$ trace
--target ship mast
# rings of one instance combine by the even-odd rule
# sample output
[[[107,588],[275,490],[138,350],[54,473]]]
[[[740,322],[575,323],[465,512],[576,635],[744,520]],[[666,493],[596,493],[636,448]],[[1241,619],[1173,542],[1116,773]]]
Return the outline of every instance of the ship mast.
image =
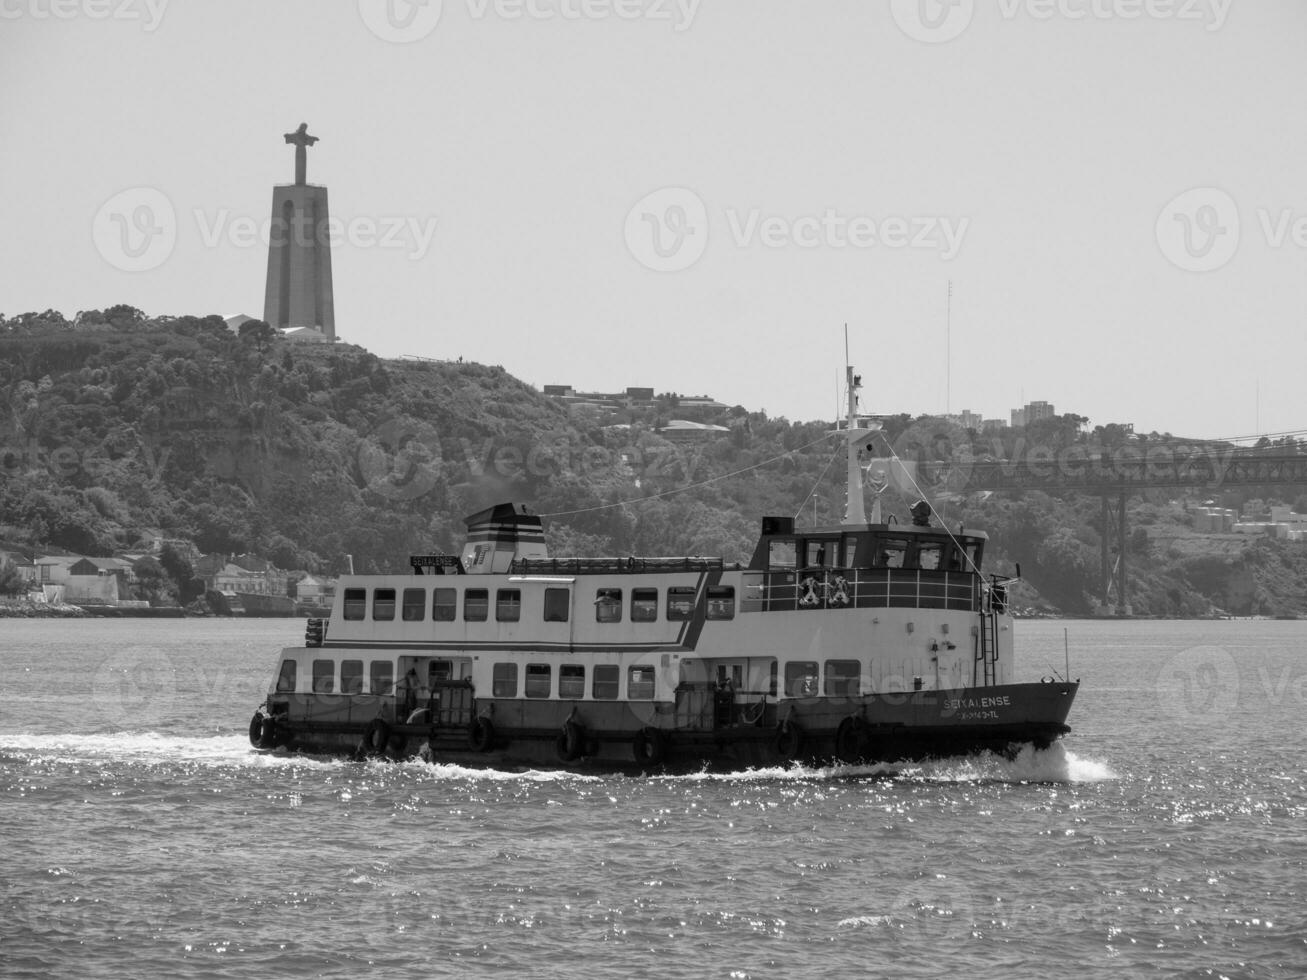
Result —
[[[873,420],[858,419],[858,391],[861,387],[861,377],[855,374],[852,365],[846,365],[846,379],[848,394],[847,416],[842,427],[837,424],[837,431],[845,437],[847,457],[847,498],[844,525],[864,526],[868,523],[864,505],[863,473],[859,458],[859,449],[869,436],[880,429],[879,423]],[[873,505],[872,523],[880,523],[880,502],[878,496]]]

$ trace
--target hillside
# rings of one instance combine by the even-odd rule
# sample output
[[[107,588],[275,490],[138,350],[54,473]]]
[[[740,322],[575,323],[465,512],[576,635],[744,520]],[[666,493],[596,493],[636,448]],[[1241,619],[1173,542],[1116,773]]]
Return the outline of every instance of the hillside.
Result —
[[[675,399],[662,398],[651,408],[608,416],[569,410],[496,367],[448,362],[384,361],[355,346],[293,345],[256,328],[235,336],[218,317],[148,318],[130,307],[82,313],[74,326],[53,312],[0,320],[0,453],[0,539],[103,556],[151,536],[190,540],[203,552],[264,554],[282,568],[338,573],[352,556],[358,570],[402,570],[411,552],[452,550],[461,544],[464,517],[492,503],[513,499],[544,515],[553,551],[578,554],[719,554],[731,561],[749,557],[761,514],[796,514],[804,522],[835,523],[843,510],[843,469],[827,422],[796,423],[736,407],[708,420],[729,428],[729,435],[694,444],[668,442],[655,431],[676,413]],[[1307,614],[1307,547],[1271,541],[1223,540],[1194,534],[1185,509],[1196,501],[1138,498],[1131,502],[1133,602],[1138,615]],[[991,531],[991,570],[1009,571],[1018,560],[1029,583],[1023,602],[1041,610],[1086,614],[1099,587],[1098,499],[1031,493],[950,501],[945,518]],[[911,499],[886,492],[887,512],[906,522]],[[902,415],[885,421],[890,442],[913,421]]]

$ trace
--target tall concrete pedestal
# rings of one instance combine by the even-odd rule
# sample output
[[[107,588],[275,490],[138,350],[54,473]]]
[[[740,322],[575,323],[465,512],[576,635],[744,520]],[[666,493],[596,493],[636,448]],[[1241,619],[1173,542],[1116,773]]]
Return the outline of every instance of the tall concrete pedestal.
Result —
[[[286,142],[296,146],[296,184],[274,186],[264,310],[264,319],[276,329],[307,327],[319,330],[327,341],[336,339],[330,246],[328,196],[326,186],[308,185],[306,179],[306,148],[319,138],[307,135],[307,124],[302,124],[297,131],[285,136]]]

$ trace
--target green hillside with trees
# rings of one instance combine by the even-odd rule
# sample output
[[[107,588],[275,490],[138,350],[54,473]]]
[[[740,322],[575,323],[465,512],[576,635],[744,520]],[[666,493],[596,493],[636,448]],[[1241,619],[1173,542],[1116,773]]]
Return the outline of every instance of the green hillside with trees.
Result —
[[[736,406],[695,420],[723,425],[728,432],[697,442],[667,441],[656,430],[683,414],[674,396],[660,396],[652,405],[619,411],[571,410],[492,365],[379,359],[357,346],[290,344],[257,320],[233,334],[219,317],[153,317],[121,305],[67,319],[54,311],[0,319],[0,538],[30,553],[51,547],[102,557],[157,536],[192,541],[201,552],[260,554],[283,568],[337,574],[351,556],[358,571],[405,570],[410,553],[455,550],[461,545],[466,515],[509,499],[542,513],[554,554],[711,554],[746,561],[763,514],[796,514],[801,524],[838,522],[843,512],[844,457],[828,421],[793,422]],[[1203,499],[1148,493],[1129,502],[1133,599],[1138,615],[1307,615],[1307,544],[1196,535],[1189,509]],[[945,519],[991,532],[990,569],[1009,572],[1018,560],[1028,583],[1020,601],[1038,610],[1087,614],[1099,588],[1100,504],[1094,496],[1025,493],[938,500]],[[1023,437],[1053,445],[1124,437],[1076,416],[1062,416],[1029,426]],[[1257,488],[1221,497],[1221,506],[1268,506],[1273,497],[1307,510],[1306,488]],[[1015,431],[992,437],[972,434],[976,454],[1009,452]],[[885,442],[902,445],[917,420],[901,415],[885,420]],[[884,494],[886,512],[905,522],[914,494]],[[185,577],[184,568],[162,569],[163,581]]]

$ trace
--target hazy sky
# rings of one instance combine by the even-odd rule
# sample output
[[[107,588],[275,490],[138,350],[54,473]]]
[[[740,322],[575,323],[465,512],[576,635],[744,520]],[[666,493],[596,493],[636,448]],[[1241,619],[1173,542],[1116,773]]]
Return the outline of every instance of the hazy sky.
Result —
[[[337,333],[383,356],[416,355],[498,363],[528,382],[606,391],[636,385],[714,397],[800,420],[834,415],[847,321],[867,411],[923,413],[968,408],[993,417],[1034,398],[1106,422],[1208,437],[1307,428],[1303,388],[1307,365],[1307,3],[1294,0],[464,0],[0,0],[0,311],[80,310],[127,302],[151,314],[262,313],[271,186],[293,179],[293,150],[282,139],[303,120],[321,141],[309,151],[308,181],[327,185],[340,239],[333,253]]]

